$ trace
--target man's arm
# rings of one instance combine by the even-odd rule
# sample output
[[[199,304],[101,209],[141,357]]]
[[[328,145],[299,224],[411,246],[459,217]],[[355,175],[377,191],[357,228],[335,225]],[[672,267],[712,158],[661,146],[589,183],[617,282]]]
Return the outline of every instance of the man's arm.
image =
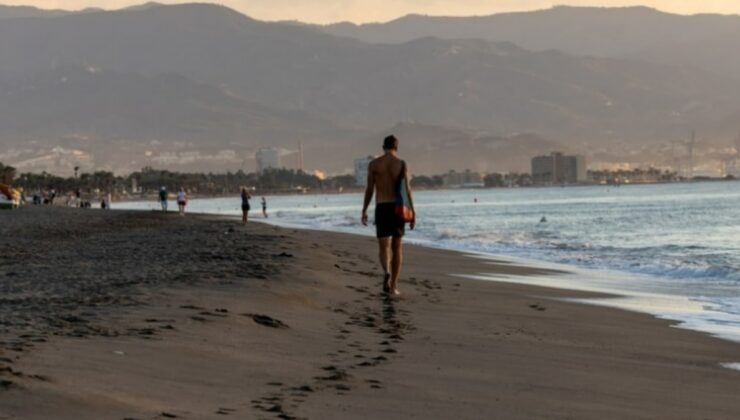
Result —
[[[413,196],[412,194],[410,178],[408,165],[406,165],[406,171],[404,179],[406,189],[409,201],[409,205],[413,211],[413,219],[409,225],[409,226],[412,231],[415,227],[416,211],[413,202]]]
[[[367,226],[368,222],[367,210],[371,202],[374,193],[375,185],[373,166],[371,161],[368,167],[368,173],[367,184],[365,193],[363,206],[361,220],[363,225]]]

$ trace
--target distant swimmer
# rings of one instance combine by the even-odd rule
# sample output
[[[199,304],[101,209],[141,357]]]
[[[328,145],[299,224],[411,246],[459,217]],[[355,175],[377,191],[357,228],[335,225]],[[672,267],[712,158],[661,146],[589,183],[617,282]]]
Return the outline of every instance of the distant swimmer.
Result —
[[[547,218],[544,216],[540,219],[540,223],[545,223],[547,222]]]
[[[478,203],[478,201],[477,197],[475,198],[474,199],[474,203]]]
[[[265,198],[264,195],[261,199],[261,201],[263,216],[266,218],[268,218],[267,209],[267,203]]]
[[[242,220],[243,224],[246,224],[248,221],[248,214],[251,209],[249,201],[251,197],[246,187],[241,187],[241,198]]]
[[[177,202],[180,216],[184,216],[185,214],[185,210],[187,203],[187,194],[185,191],[184,187],[181,187],[179,192],[177,194]]]
[[[368,169],[367,187],[365,193],[361,219],[363,225],[367,226],[368,222],[367,211],[374,194],[376,195],[375,219],[376,235],[378,239],[380,263],[384,273],[383,291],[395,295],[399,295],[398,283],[402,262],[402,239],[405,233],[405,223],[409,223],[412,231],[415,227],[415,216],[407,166],[404,161],[397,157],[399,141],[392,135],[385,138],[383,145],[384,155],[370,162]]]
[[[165,186],[161,186],[160,190],[158,195],[161,206],[163,212],[167,212],[168,202],[168,194],[167,190]]]

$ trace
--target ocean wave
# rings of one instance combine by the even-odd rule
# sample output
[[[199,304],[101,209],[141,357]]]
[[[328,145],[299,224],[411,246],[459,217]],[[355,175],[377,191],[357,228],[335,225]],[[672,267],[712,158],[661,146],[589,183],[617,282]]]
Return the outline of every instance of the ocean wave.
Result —
[[[462,232],[446,231],[437,234],[433,239],[452,249],[492,253],[502,255],[511,255],[524,258],[548,261],[594,269],[603,269],[649,275],[669,279],[692,280],[709,284],[727,284],[740,283],[740,262],[734,254],[709,253],[707,247],[693,245],[685,246],[673,244],[649,247],[634,247],[599,246],[588,242],[579,243],[553,240],[557,235],[543,235],[539,233],[531,235],[521,234],[516,235],[496,234],[466,234]]]

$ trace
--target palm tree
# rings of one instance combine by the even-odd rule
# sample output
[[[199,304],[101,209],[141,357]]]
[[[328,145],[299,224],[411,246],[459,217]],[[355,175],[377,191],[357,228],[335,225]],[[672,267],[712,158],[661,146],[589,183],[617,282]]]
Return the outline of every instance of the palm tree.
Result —
[[[0,164],[0,183],[10,184],[16,175],[16,169],[11,166],[7,166],[1,163]]]

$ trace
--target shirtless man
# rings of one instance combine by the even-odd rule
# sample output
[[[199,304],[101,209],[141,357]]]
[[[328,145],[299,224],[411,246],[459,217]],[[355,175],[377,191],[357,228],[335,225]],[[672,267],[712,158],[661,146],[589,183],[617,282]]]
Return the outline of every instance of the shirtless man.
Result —
[[[369,164],[367,185],[362,213],[362,222],[366,227],[368,223],[367,211],[374,193],[376,193],[375,224],[379,246],[380,263],[384,273],[383,291],[399,296],[398,283],[402,262],[402,238],[405,232],[405,223],[398,218],[395,213],[397,189],[399,179],[402,175],[402,160],[397,157],[397,153],[399,142],[392,134],[384,139],[383,148],[384,152],[383,156],[376,158]],[[405,185],[412,208],[413,204],[408,175],[408,165],[406,165],[404,180]],[[410,230],[415,229],[415,220],[410,222]]]

